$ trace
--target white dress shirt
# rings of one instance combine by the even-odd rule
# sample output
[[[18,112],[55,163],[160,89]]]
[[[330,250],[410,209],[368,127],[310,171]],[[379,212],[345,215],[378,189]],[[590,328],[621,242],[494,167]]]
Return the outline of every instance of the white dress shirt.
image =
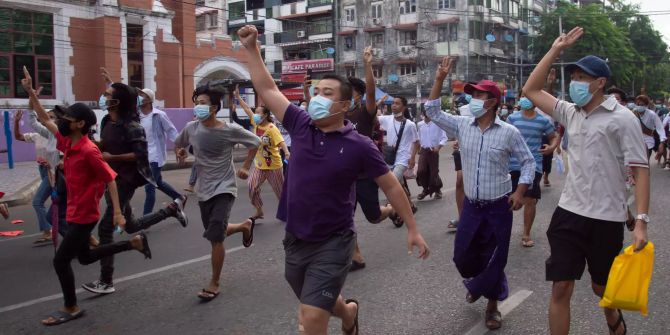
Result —
[[[420,121],[418,124],[418,135],[421,148],[430,149],[435,148],[439,146],[444,146],[447,142],[447,136],[445,131],[443,130],[433,122]]]

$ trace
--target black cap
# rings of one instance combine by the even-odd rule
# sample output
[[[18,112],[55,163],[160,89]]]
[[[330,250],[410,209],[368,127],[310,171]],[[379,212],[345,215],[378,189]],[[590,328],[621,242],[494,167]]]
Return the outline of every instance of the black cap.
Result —
[[[54,111],[58,117],[65,116],[71,117],[78,121],[85,121],[85,125],[84,128],[88,128],[97,123],[97,118],[95,114],[91,108],[87,105],[82,103],[76,103],[68,107],[57,105],[55,106]]]
[[[593,55],[589,55],[582,58],[577,63],[566,66],[566,71],[571,72],[575,70],[575,69],[579,69],[591,76],[596,78],[603,77],[609,79],[611,76],[611,72],[609,67],[606,62],[602,59]]]

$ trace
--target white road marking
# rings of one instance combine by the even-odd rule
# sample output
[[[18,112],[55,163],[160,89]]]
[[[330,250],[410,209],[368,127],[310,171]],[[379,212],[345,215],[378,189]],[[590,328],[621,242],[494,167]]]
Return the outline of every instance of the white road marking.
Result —
[[[200,257],[180,262],[154,269],[138,273],[117,279],[114,280],[115,283],[119,283],[167,271],[202,261],[209,260],[212,254],[208,254]],[[31,300],[0,308],[0,313],[7,312],[30,306],[41,303],[59,299],[62,299],[62,293],[56,294]],[[243,245],[226,250],[227,254],[235,252],[244,249]],[[77,295],[86,291],[80,288],[76,290]]]
[[[499,305],[499,310],[501,313],[503,318],[519,305],[533,293],[532,291],[524,289],[516,292],[511,296]],[[490,331],[486,326],[483,318],[479,323],[469,330],[465,335],[483,335]],[[504,326],[504,318],[503,320],[503,328]]]

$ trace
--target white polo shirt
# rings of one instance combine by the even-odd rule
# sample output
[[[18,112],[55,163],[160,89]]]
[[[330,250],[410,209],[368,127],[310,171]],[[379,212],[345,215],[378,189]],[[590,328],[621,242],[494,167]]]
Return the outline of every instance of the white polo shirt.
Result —
[[[609,221],[624,222],[627,218],[626,189],[626,166],[648,168],[647,150],[636,116],[625,107],[618,104],[614,96],[605,96],[605,102],[588,114],[576,105],[562,100],[558,101],[552,115],[556,121],[565,126],[569,138],[568,149],[568,163],[569,171],[558,206],[569,211],[585,217]]]

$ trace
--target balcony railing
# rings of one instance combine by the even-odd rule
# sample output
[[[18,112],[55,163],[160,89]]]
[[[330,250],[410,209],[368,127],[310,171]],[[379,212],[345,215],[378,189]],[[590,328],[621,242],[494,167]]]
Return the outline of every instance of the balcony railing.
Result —
[[[307,2],[308,8],[314,7],[318,7],[320,6],[329,5],[333,3],[333,1],[331,0],[308,0],[308,4]]]

